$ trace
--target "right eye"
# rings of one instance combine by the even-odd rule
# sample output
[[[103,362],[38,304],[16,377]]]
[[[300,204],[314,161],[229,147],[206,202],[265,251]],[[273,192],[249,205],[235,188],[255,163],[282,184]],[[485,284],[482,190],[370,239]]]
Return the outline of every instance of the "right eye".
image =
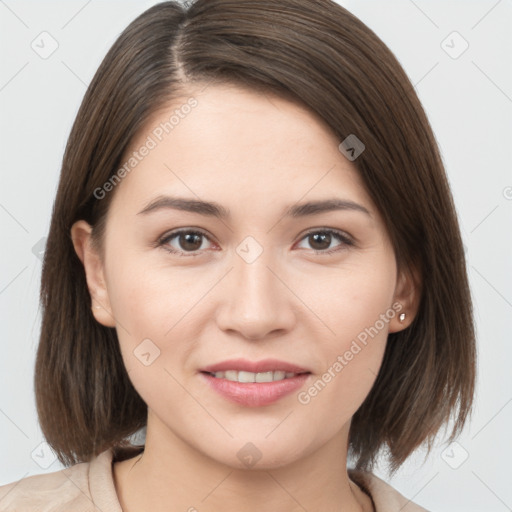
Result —
[[[181,229],[167,234],[159,240],[158,245],[167,251],[173,254],[177,254],[184,257],[191,256],[198,256],[202,253],[197,253],[195,252],[204,249],[202,239],[210,240],[206,234],[200,231],[189,229]],[[171,242],[175,242],[174,246]]]

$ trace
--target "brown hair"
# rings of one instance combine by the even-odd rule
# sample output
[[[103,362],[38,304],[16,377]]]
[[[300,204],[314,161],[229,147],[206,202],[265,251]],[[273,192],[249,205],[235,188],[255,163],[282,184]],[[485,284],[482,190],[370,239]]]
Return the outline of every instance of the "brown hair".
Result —
[[[114,191],[99,201],[93,192],[114,175],[130,142],[151,115],[174,98],[187,92],[187,85],[211,81],[240,85],[292,98],[320,116],[341,141],[354,133],[367,147],[354,163],[385,223],[395,251],[399,270],[417,269],[421,278],[421,299],[417,315],[409,328],[389,335],[383,363],[373,388],[352,419],[348,446],[358,469],[371,469],[380,450],[388,447],[391,470],[396,470],[416,447],[427,441],[429,448],[441,426],[453,420],[450,441],[460,433],[470,413],[475,385],[475,336],[464,254],[456,213],[439,151],[429,123],[413,87],[394,55],[368,27],[340,5],[327,0],[198,0],[187,7],[177,2],[164,2],[148,9],[127,27],[104,58],[85,95],[68,139],[44,259],[41,288],[43,319],[35,371],[37,409],[43,433],[63,464],[87,461],[107,448],[130,445],[127,438],[146,424],[147,407],[130,382],[121,357],[115,329],[99,325],[91,314],[90,299],[83,267],[74,250],[70,234],[71,225],[81,218],[93,225],[95,238],[101,246],[102,229]]]

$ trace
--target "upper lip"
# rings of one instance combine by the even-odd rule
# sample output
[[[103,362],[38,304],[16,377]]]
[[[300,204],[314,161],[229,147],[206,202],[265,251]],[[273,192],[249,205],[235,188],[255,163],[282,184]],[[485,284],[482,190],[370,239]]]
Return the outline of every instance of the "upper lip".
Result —
[[[255,373],[274,371],[281,371],[297,373],[310,373],[309,370],[287,362],[274,359],[267,359],[259,361],[252,361],[244,359],[231,359],[207,366],[201,369],[200,371],[212,373],[230,370],[245,371]]]

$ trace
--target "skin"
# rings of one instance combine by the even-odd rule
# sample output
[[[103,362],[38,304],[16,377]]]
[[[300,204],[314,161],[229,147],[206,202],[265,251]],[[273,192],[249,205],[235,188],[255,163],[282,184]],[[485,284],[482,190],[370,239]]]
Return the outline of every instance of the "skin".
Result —
[[[135,388],[149,407],[145,451],[138,457],[113,464],[116,488],[124,512],[178,510],[219,511],[371,511],[371,501],[348,477],[346,467],[349,422],[372,387],[382,361],[388,333],[407,328],[416,313],[418,294],[410,276],[397,272],[395,256],[386,229],[355,168],[337,149],[340,142],[317,116],[295,102],[231,86],[217,85],[192,92],[199,104],[116,186],[107,219],[103,256],[91,246],[91,226],[80,220],[71,229],[76,251],[84,265],[96,320],[105,326],[116,327],[124,362]],[[397,315],[307,404],[300,404],[295,392],[270,405],[251,408],[231,403],[208,387],[198,373],[202,367],[239,356],[251,360],[275,358],[300,365],[313,372],[301,390],[306,390],[343,355],[360,332],[372,325],[398,300],[407,316],[401,324]],[[151,200],[163,194],[217,202],[232,212],[226,220],[170,209],[138,214]],[[331,211],[301,218],[283,217],[284,208],[298,203],[336,197],[364,205],[370,215],[355,210]],[[196,228],[206,233],[191,250],[182,236],[165,243],[185,255],[169,253],[155,242],[177,228]],[[156,114],[133,142],[127,154],[140,147],[154,128],[185,101],[186,97]],[[147,338],[160,349],[160,355],[147,367],[132,352]],[[249,265],[236,251],[247,236],[253,237],[264,251]],[[262,455],[257,464],[249,468],[236,455],[250,441]],[[309,234],[329,228],[343,232],[355,242],[351,246],[334,237],[315,242]],[[331,255],[314,252],[338,248]]]

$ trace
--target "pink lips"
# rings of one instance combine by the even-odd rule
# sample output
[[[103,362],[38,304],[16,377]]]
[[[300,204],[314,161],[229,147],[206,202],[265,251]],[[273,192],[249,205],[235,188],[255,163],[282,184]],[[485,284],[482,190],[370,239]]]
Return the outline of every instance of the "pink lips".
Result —
[[[255,362],[243,359],[232,359],[202,368],[201,371],[212,373],[229,370],[246,371],[256,373],[272,371],[281,371],[297,373],[307,373],[309,370],[286,362],[274,359],[266,359],[261,361]]]
[[[203,368],[200,374],[213,389],[225,398],[239,405],[254,407],[268,405],[299,389],[311,375],[309,371],[296,365],[273,359],[268,359],[257,362],[240,359],[225,361]],[[273,382],[251,383],[242,383],[214,377],[213,373],[228,370],[246,371],[256,373],[274,371],[292,372],[298,374],[293,377]]]

